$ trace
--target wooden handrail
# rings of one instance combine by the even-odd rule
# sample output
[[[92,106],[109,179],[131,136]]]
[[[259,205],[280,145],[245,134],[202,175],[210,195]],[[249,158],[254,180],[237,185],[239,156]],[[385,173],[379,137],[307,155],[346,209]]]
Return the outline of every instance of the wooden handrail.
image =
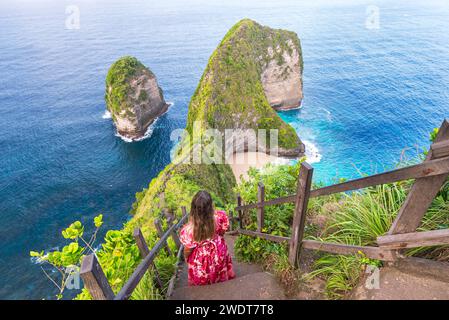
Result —
[[[445,157],[449,156],[449,140],[442,140],[444,141],[434,143],[431,147],[432,157],[433,159]]]
[[[377,247],[365,246],[359,246],[343,244],[324,242],[313,240],[302,240],[302,248],[320,251],[344,255],[362,254],[369,258],[381,260],[386,261],[392,261],[396,260],[396,255],[389,250]]]
[[[381,247],[385,247],[391,249],[397,249],[412,248],[430,246],[442,245],[449,244],[449,229],[443,229],[441,230],[434,230],[430,231],[416,232],[401,234],[395,234],[391,235],[381,236],[377,238],[377,244]]]
[[[328,186],[313,190],[311,190],[310,195],[311,198],[321,196],[329,195],[337,193],[361,189],[378,185],[391,183],[406,180],[441,175],[449,173],[449,157],[433,160],[432,160],[415,165],[397,169],[390,171],[345,182]],[[242,211],[257,208],[262,206],[266,206],[287,203],[292,203],[296,200],[296,195],[291,195],[269,200],[267,200],[261,203],[256,203],[238,206],[234,209],[237,211]]]
[[[446,174],[442,174],[442,175],[430,176],[417,179],[411,188],[405,200],[387,234],[399,234],[413,232],[419,227],[423,217],[427,211],[435,197],[448,178]],[[444,120],[438,131],[430,150],[426,156],[424,163],[428,163],[435,159],[434,150],[431,148],[440,143],[449,140],[449,122]]]
[[[343,192],[361,189],[369,187],[401,181],[445,174],[449,172],[449,158],[444,158],[402,168],[387,172],[361,178],[331,186],[318,189],[311,191],[311,197],[315,197],[333,194]]]
[[[149,268],[152,266],[156,276],[157,286],[161,289],[163,285],[160,276],[154,262],[156,256],[162,248],[168,249],[167,239],[171,236],[179,248],[178,257],[178,261],[180,252],[182,252],[182,246],[179,242],[176,232],[184,223],[188,216],[185,207],[181,207],[183,215],[177,224],[170,226],[166,232],[162,235],[160,239],[150,251],[146,243],[140,228],[134,229],[133,235],[143,260],[142,260],[126,283],[115,297],[106,277],[94,253],[87,256],[83,259],[80,275],[83,280],[85,286],[95,300],[127,300],[130,296]],[[171,221],[169,225],[173,222]]]
[[[111,300],[114,298],[114,294],[104,273],[101,267],[95,254],[93,253],[83,258],[82,267],[81,265],[80,275],[83,280],[84,285],[88,290],[94,300]]]
[[[115,296],[114,300],[128,300],[132,293],[148,269],[152,264],[157,254],[162,248],[166,246],[167,240],[175,230],[179,229],[184,223],[187,219],[188,215],[184,215],[177,224],[170,227],[155,245],[135,270],[128,280],[117,295]]]
[[[134,238],[140,252],[141,256],[142,259],[146,257],[150,252],[150,250],[148,247],[144,237],[139,227],[134,228],[133,237]],[[152,267],[156,280],[156,284],[159,289],[163,289],[163,284],[160,276],[156,266],[153,260]]]
[[[280,197],[275,199],[269,200],[267,200],[262,203],[255,203],[243,205],[235,207],[236,212],[237,211],[241,211],[253,209],[257,208],[260,206],[266,206],[277,205],[287,203],[291,203],[295,202],[296,196],[297,195],[290,195],[288,196]]]
[[[242,229],[238,229],[237,231],[240,235],[241,234],[254,237],[259,237],[270,241],[279,242],[290,241],[290,238],[288,237],[279,236],[265,233],[254,231]]]

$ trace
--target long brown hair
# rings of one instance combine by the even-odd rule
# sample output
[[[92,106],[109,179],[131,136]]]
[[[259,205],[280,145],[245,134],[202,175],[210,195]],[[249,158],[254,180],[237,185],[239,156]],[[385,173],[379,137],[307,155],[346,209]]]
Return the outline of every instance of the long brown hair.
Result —
[[[214,237],[215,232],[214,208],[212,199],[209,193],[205,191],[199,191],[193,198],[191,204],[190,217],[190,221],[193,227],[193,237],[195,241],[199,242]]]

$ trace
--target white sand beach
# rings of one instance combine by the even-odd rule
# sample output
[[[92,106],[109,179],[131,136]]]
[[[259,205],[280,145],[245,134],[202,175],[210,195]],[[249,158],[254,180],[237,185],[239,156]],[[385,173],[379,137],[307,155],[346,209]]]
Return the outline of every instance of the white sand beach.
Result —
[[[253,167],[260,169],[269,163],[277,165],[290,163],[291,159],[284,158],[278,157],[261,152],[245,152],[241,153],[236,153],[227,159],[227,163],[231,166],[233,172],[238,182],[239,182],[241,176],[246,179],[248,177],[247,173],[250,168]]]

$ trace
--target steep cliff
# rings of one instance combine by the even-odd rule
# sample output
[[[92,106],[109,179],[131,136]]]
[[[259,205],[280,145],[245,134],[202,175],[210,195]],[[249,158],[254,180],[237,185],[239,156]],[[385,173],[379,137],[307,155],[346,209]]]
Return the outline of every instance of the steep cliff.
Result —
[[[149,125],[151,125],[155,119],[166,111],[168,106],[164,99],[162,90],[158,85],[156,77],[153,73],[134,57],[127,56],[119,59],[109,69],[106,80],[106,88],[105,97],[107,108],[111,114],[119,134],[130,139],[136,139],[142,137],[145,133]]]
[[[226,129],[274,129],[278,130],[279,144],[279,154],[286,156],[301,156],[304,152],[304,146],[291,126],[283,122],[273,109],[287,109],[299,106],[302,98],[302,70],[303,66],[300,42],[296,34],[289,31],[273,29],[263,26],[249,19],[244,19],[232,27],[210,58],[207,66],[190,104],[187,125],[187,130],[192,134],[194,130],[194,121],[200,121],[202,129],[213,128],[222,131]],[[245,144],[237,145],[237,151],[245,151]],[[267,152],[261,145],[258,151]]]

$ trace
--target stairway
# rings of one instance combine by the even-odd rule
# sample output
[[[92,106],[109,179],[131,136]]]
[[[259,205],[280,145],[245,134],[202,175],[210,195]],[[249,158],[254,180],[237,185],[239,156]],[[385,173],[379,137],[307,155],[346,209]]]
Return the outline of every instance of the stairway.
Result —
[[[366,284],[369,277],[362,278],[359,284],[354,290],[349,298],[353,300],[449,300],[449,263],[445,262],[439,262],[416,258],[410,258],[393,265],[381,268],[379,274],[380,276],[378,288]]]
[[[228,248],[233,260],[234,270],[236,274],[236,278],[225,282],[204,286],[188,286],[187,277],[187,266],[184,262],[180,267],[178,271],[175,287],[173,293],[169,299],[172,300],[260,300],[270,299],[275,300],[285,299],[283,290],[273,275],[262,270],[260,265],[239,262],[236,258],[234,252],[234,248],[235,236],[226,235],[225,238]]]

